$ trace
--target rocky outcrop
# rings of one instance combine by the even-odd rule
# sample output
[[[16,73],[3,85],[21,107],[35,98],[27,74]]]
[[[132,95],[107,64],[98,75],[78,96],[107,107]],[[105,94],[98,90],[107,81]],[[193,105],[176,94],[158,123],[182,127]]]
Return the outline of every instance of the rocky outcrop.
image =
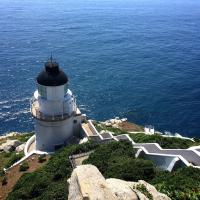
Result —
[[[18,140],[8,140],[0,146],[0,151],[3,151],[7,153],[15,150],[17,146],[18,146],[22,143]]]
[[[74,170],[69,181],[70,185],[69,190],[68,200],[125,200],[148,200],[149,198],[138,189],[137,185],[144,185],[148,193],[152,196],[153,200],[170,200],[170,198],[163,194],[158,192],[155,187],[151,185],[144,181],[133,182],[129,182],[118,179],[105,179],[96,167],[92,165],[81,165],[74,169]]]
[[[138,200],[138,197],[136,193],[133,189],[129,184],[126,183],[128,182],[118,179],[107,179],[106,182],[108,187],[112,193],[116,196],[117,196],[117,199],[122,200]],[[143,194],[144,198],[145,199],[146,199],[144,195]]]
[[[101,122],[102,124],[108,127],[119,128],[119,125],[123,122],[127,121],[127,118],[123,118],[121,119],[118,117],[116,117],[116,118],[108,120],[104,122]]]
[[[137,182],[128,182],[123,180],[111,178],[106,180],[108,186],[113,193],[117,195],[120,200],[125,200],[144,199],[148,199],[138,188],[138,186],[144,185],[146,189],[152,196],[153,200],[170,200],[170,198],[166,195],[157,191],[155,187],[148,183],[142,180],[140,180]]]

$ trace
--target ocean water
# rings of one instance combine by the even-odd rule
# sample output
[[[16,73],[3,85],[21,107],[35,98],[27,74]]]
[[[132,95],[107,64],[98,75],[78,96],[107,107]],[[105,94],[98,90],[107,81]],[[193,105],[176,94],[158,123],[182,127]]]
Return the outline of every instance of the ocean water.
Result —
[[[77,102],[83,113],[86,113],[89,118],[103,120],[117,116],[122,117],[127,117],[130,121],[144,125],[149,124],[154,125],[156,129],[163,131],[177,132],[187,136],[200,136],[200,0],[194,0],[70,0],[1,0],[0,5],[0,134],[11,131],[28,131],[33,130],[33,120],[29,112],[29,100],[35,89],[35,78],[42,69],[44,63],[53,51],[54,56],[69,77],[71,89],[77,97]]]

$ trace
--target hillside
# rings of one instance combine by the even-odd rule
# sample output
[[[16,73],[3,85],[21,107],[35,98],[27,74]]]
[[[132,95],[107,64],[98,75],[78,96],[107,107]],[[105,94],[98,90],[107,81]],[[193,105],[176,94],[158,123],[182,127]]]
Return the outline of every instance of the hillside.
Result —
[[[42,199],[66,199],[69,185],[67,180],[69,179],[73,170],[69,158],[70,155],[86,152],[93,150],[94,151],[84,163],[89,163],[97,166],[102,174],[107,178],[117,178],[130,181],[137,181],[140,179],[146,180],[155,185],[158,191],[165,193],[174,200],[183,199],[188,199],[195,200],[199,198],[200,190],[199,186],[200,180],[200,170],[192,168],[180,169],[177,171],[172,173],[168,172],[161,172],[155,168],[153,162],[134,158],[134,151],[129,143],[123,142],[113,142],[106,144],[100,145],[90,142],[79,145],[71,145],[66,147],[55,153],[44,166],[32,173],[25,173],[16,184],[13,190],[9,195],[7,199],[9,200],[24,199],[35,199],[33,200]]]

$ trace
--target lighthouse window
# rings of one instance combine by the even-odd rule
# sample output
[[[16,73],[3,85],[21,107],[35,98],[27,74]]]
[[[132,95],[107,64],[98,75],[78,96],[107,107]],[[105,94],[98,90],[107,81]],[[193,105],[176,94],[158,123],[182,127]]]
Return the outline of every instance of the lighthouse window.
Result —
[[[46,87],[38,84],[38,91],[41,96],[45,98],[47,97]]]
[[[68,85],[66,83],[64,86],[64,93],[66,93],[68,89]]]

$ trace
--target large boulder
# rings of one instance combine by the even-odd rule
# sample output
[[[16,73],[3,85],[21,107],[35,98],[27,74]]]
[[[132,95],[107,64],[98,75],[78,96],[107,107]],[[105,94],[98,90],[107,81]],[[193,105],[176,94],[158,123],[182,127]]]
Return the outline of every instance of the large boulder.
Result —
[[[137,186],[143,185],[146,188],[147,192],[151,194],[154,200],[170,200],[170,198],[163,194],[158,192],[155,187],[151,185],[144,181],[133,182],[129,182],[118,179],[111,178],[106,180],[95,166],[91,165],[81,165],[74,169],[74,170],[69,181],[70,185],[69,190],[68,200],[125,200],[149,200],[147,196],[141,192]]]
[[[23,151],[25,147],[25,143],[22,144],[16,147],[15,151],[18,152],[19,152]]]
[[[109,189],[106,183],[105,179],[96,167],[92,165],[81,165],[83,166],[78,166],[73,172],[71,176],[70,181],[69,191],[68,200],[98,200],[117,200],[117,198]]]
[[[11,145],[4,145],[5,143],[4,144],[0,146],[0,150],[6,152],[7,153],[11,152],[15,150],[15,147]]]

